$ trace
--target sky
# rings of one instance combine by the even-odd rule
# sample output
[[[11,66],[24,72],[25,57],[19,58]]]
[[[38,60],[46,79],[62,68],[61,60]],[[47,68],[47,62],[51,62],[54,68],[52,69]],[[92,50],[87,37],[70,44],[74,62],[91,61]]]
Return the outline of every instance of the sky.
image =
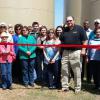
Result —
[[[63,23],[63,14],[64,8],[63,10],[64,6],[63,7],[64,3],[64,0],[55,0],[55,27],[59,25],[62,25]]]

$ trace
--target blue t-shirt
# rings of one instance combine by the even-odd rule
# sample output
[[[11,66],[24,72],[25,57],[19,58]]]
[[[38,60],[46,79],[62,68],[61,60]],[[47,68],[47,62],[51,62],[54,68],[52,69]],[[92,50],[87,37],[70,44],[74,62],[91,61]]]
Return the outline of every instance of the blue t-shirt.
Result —
[[[46,54],[49,59],[53,59],[56,54],[57,53],[59,49],[55,47],[46,47],[45,50]],[[45,41],[44,44],[47,45],[51,45],[56,44],[54,45],[59,44],[60,44],[60,41],[56,42],[55,42],[52,40],[47,40],[49,41]],[[60,53],[55,60],[59,60],[61,58],[60,55]],[[44,63],[48,64],[47,60],[46,59],[45,57],[44,59]]]
[[[100,49],[99,49],[91,48],[93,49],[88,49],[88,56],[90,60],[95,60],[100,61]],[[89,45],[100,45],[100,38],[96,38],[95,36],[95,38],[89,41]]]

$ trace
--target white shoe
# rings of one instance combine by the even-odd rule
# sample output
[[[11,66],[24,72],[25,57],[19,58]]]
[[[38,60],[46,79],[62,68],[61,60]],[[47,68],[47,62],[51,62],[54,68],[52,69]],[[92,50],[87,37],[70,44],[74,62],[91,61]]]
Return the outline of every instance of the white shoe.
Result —
[[[68,92],[69,90],[69,88],[62,88],[63,93],[64,92]]]
[[[81,93],[79,92],[82,90],[78,89],[75,89],[75,94]]]

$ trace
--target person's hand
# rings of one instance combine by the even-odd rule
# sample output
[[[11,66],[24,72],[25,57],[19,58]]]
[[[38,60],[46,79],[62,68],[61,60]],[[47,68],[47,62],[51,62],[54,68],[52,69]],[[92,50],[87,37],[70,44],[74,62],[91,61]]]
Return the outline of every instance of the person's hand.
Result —
[[[29,51],[27,51],[27,55],[30,56],[31,54],[31,52]]]
[[[44,46],[39,46],[40,49],[44,49]]]
[[[55,60],[51,60],[50,62],[51,64],[55,63]]]
[[[3,54],[7,54],[11,52],[8,51],[3,51]]]
[[[83,49],[81,51],[81,56],[85,56],[86,55],[86,51],[87,50]]]

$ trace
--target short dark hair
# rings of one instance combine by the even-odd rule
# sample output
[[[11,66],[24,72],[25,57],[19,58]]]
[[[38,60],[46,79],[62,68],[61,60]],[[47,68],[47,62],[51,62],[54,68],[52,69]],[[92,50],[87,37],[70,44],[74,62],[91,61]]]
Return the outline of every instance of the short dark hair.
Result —
[[[20,27],[22,31],[23,25],[21,24],[16,24],[14,27],[15,32],[17,28]]]
[[[32,26],[37,25],[39,26],[39,23],[38,22],[34,22],[33,21]]]
[[[89,20],[88,21],[87,19],[82,22],[85,23],[87,22],[90,23]]]

